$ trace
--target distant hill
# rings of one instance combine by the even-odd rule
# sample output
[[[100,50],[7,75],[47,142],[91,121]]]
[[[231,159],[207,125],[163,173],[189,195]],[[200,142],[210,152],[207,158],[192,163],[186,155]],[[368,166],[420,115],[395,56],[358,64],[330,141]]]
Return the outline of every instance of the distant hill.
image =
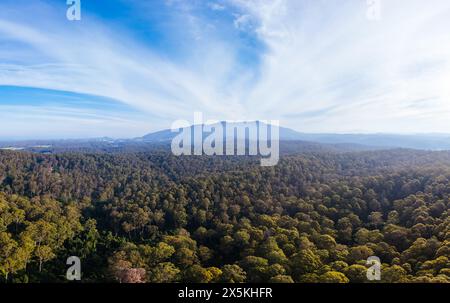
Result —
[[[332,144],[357,144],[367,146],[383,148],[405,148],[427,150],[450,150],[450,135],[436,134],[405,135],[389,134],[309,134],[299,133],[299,139],[302,140],[321,143]]]
[[[363,147],[377,149],[404,148],[426,150],[450,150],[450,134],[427,134],[409,135],[387,134],[311,134],[298,132],[289,128],[279,127],[280,141],[305,141],[326,144],[351,146],[357,149]],[[171,140],[178,134],[168,129],[148,134],[138,139],[147,142],[166,142]],[[238,123],[233,123],[232,126],[238,126]],[[205,137],[209,133],[204,133]]]
[[[178,133],[177,132],[173,132],[169,129],[164,130],[148,134],[138,139],[148,142],[163,142],[172,140]],[[279,127],[280,140],[286,141],[287,140],[303,140],[299,138],[299,133],[289,128]],[[245,123],[236,123],[220,122],[223,128],[227,127],[225,126],[238,127],[245,126]],[[266,126],[268,125],[258,121],[257,122],[258,127],[262,126]],[[211,132],[203,132],[205,138]],[[211,127],[218,126],[218,124],[212,124]],[[194,126],[190,126],[191,132],[192,132]]]
[[[279,127],[280,147],[282,153],[295,153],[309,151],[335,151],[339,152],[390,149],[400,148],[437,151],[442,150],[450,150],[450,135],[438,134],[405,135],[387,134],[314,134],[298,132],[289,128]],[[57,140],[0,141],[0,150],[23,150],[41,153],[49,153],[78,150],[83,151],[132,151],[136,150],[141,151],[170,148],[170,141],[179,133],[173,132],[169,129],[165,129],[136,138],[130,139],[115,139],[109,138]],[[243,123],[233,123],[228,126],[243,126]],[[211,133],[203,132],[203,139]],[[262,122],[258,122],[258,126],[264,125]],[[189,131],[193,132],[193,126],[191,126]],[[221,122],[223,127],[226,122]]]

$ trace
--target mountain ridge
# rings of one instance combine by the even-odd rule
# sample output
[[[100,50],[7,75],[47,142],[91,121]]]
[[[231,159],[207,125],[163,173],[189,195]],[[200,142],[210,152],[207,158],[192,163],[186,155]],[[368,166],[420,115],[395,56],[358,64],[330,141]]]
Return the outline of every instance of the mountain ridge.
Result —
[[[356,134],[312,133],[304,133],[288,128],[280,126],[279,137],[280,141],[303,141],[326,144],[354,144],[377,148],[406,148],[424,150],[450,150],[450,134],[385,134],[381,133],[367,134]],[[135,139],[147,142],[166,142],[172,140],[177,134],[177,132],[173,132],[169,129],[166,129],[150,133]],[[191,125],[189,128],[196,126],[205,126],[205,124],[199,125]],[[235,125],[243,124],[242,122],[231,123]],[[259,121],[253,121],[253,122],[263,123]],[[203,133],[208,135],[208,132]],[[224,123],[223,121],[218,123]]]
[[[426,134],[394,134],[384,133],[362,134],[311,133],[299,132],[290,128],[279,126],[279,137],[280,141],[290,142],[297,141],[296,146],[301,142],[305,144],[309,143],[331,145],[335,147],[341,147],[350,148],[358,150],[373,150],[403,148],[408,149],[437,151],[444,150],[450,150],[450,134],[438,134],[434,133]],[[44,149],[51,149],[50,146],[80,146],[87,147],[100,145],[103,146],[118,146],[146,144],[147,145],[170,144],[171,140],[179,133],[164,128],[163,130],[152,132],[140,137],[116,139],[107,137],[78,139],[50,139],[46,140],[42,139],[30,140],[12,140],[0,141],[0,149],[37,149],[42,150],[44,146],[49,147]],[[233,122],[234,126],[238,125],[243,126],[246,122]],[[203,131],[203,139],[212,132]],[[205,124],[188,126],[191,130],[195,126],[205,126]],[[259,124],[265,122],[253,121]],[[214,124],[209,124],[206,126],[214,126]],[[222,125],[227,122],[221,121]]]

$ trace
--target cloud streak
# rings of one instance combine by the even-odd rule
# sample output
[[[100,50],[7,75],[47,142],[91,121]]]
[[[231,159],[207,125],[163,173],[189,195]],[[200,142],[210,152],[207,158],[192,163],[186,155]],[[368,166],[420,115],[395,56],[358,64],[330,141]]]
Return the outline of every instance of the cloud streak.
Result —
[[[142,28],[160,25],[163,37],[173,37],[170,52],[124,21],[114,22],[96,15],[95,11],[83,11],[83,20],[77,23],[65,20],[64,6],[50,5],[52,1],[38,1],[31,6],[21,6],[19,2],[6,1],[0,13],[0,84],[33,87],[101,96],[120,101],[142,113],[132,134],[168,127],[174,119],[192,119],[193,111],[202,111],[210,119],[279,119],[281,124],[306,132],[450,132],[450,40],[446,29],[450,28],[450,3],[444,0],[422,1],[382,1],[381,21],[369,21],[366,16],[367,6],[364,0],[335,1],[253,0],[194,1],[189,3],[172,0],[166,4],[163,19],[140,18]],[[131,1],[136,12],[148,9],[142,2]],[[112,119],[103,120],[105,135],[111,135],[108,126]]]
[[[276,115],[280,117],[318,111],[332,107],[331,111],[298,120],[292,120],[287,123],[298,129],[317,131],[352,132],[356,131],[373,132],[391,132],[450,131],[445,121],[449,118],[450,101],[448,92],[450,46],[445,29],[449,27],[449,3],[445,1],[382,1],[381,21],[374,22],[367,19],[365,1],[248,1],[232,0],[231,2],[253,16],[260,25],[256,30],[256,34],[269,45],[270,50],[264,57],[261,78],[248,100],[249,108],[256,107],[262,111],[256,115]],[[431,101],[423,102],[421,110],[414,110],[410,107],[418,99]]]

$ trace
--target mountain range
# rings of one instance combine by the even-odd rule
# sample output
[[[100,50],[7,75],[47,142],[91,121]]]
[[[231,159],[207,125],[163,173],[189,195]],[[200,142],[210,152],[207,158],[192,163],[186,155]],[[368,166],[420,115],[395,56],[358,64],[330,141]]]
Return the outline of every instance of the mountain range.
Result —
[[[320,149],[345,151],[374,150],[400,148],[437,151],[440,150],[450,150],[450,134],[382,134],[384,133],[369,134],[302,133],[289,128],[279,127],[279,133],[280,145],[282,149],[287,149],[298,152],[307,149],[315,150]],[[52,152],[56,150],[63,150],[82,149],[90,150],[99,148],[109,150],[112,148],[140,148],[145,149],[150,147],[167,146],[179,132],[172,132],[169,128],[159,131],[147,134],[141,137],[126,139],[101,138],[87,139],[10,141],[0,141],[0,149],[15,150],[20,150]],[[227,125],[233,127],[245,127],[244,123],[232,123],[220,122],[223,127]],[[211,133],[203,131],[203,139]],[[189,127],[193,138],[194,126]],[[257,122],[258,127],[265,124],[261,122]],[[186,127],[183,131],[189,131]],[[205,125],[196,125],[199,127]],[[213,127],[216,125],[209,125]]]
[[[450,134],[384,134],[380,133],[374,134],[356,134],[310,133],[302,133],[289,128],[279,127],[279,139],[282,141],[303,141],[327,144],[346,144],[363,146],[376,149],[405,148],[427,150],[450,150]],[[168,129],[163,130],[151,133],[139,138],[134,139],[150,143],[171,141],[178,133]],[[240,127],[245,126],[243,123],[231,123],[230,127]],[[210,133],[204,132],[204,137]],[[221,122],[223,126],[227,122]],[[258,125],[262,125],[262,122],[258,122]],[[193,126],[191,126],[191,132],[193,132]]]

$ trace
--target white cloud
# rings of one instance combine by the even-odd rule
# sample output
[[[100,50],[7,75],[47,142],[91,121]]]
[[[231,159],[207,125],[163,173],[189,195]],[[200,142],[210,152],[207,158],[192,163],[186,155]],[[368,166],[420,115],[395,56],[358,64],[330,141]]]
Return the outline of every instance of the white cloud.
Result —
[[[298,1],[230,0],[230,2],[255,18],[260,25],[255,33],[265,42],[269,49],[262,62],[261,76],[246,102],[247,109],[256,117],[280,117],[284,123],[303,131],[352,132],[356,131],[377,132],[429,132],[433,131],[450,132],[450,125],[441,123],[449,118],[450,101],[448,91],[450,71],[450,41],[447,37],[450,24],[448,17],[450,5],[449,1],[383,1],[380,22],[371,22],[366,17],[366,1]],[[422,103],[422,107],[413,109],[416,100],[430,100]],[[302,113],[317,113],[309,116]]]
[[[146,45],[127,37],[127,32],[107,28],[85,13],[79,23],[71,23],[58,17],[58,12],[49,8],[41,12],[40,19],[27,18],[31,10],[25,8],[20,18],[9,19],[7,15],[0,13],[0,42],[10,45],[18,44],[14,48],[21,52],[0,52],[1,60],[8,63],[0,65],[0,85],[11,85],[60,90],[103,96],[122,101],[149,114],[149,120],[156,116],[167,120],[167,125],[153,125],[151,120],[147,124],[151,131],[169,125],[171,121],[183,117],[191,117],[193,111],[199,109],[207,112],[226,113],[229,107],[220,91],[224,89],[223,80],[234,66],[233,51],[225,49],[228,45],[213,41],[206,41],[197,46],[203,48],[201,58],[193,57],[185,63],[177,64],[157,54]]]
[[[236,29],[244,31],[248,31],[253,29],[252,20],[251,16],[247,14],[242,14],[244,15],[236,15],[236,17],[234,21],[234,25]]]
[[[4,47],[0,52],[0,76],[0,85],[20,85],[65,90],[114,98],[166,121],[166,125],[147,123],[149,130],[166,127],[175,119],[192,119],[193,111],[202,110],[208,119],[280,119],[282,124],[302,131],[323,132],[450,132],[448,120],[450,116],[450,41],[448,37],[450,2],[443,0],[424,1],[416,0],[395,0],[383,1],[380,21],[372,22],[367,19],[366,0],[332,1],[266,0],[228,0],[223,4],[209,2],[211,8],[234,14],[234,26],[261,41],[267,47],[261,50],[258,65],[242,64],[237,48],[242,41],[233,41],[211,34],[207,29],[208,22],[194,15],[194,10],[183,10],[183,26],[191,26],[193,35],[187,58],[177,61],[153,51],[152,46],[133,39],[127,32],[116,28],[108,28],[84,13],[82,23],[69,23],[57,18],[57,13],[48,7],[41,7],[40,20],[23,17],[0,12],[0,43],[17,44],[13,51]]]
[[[209,2],[208,5],[209,8],[215,11],[222,11],[226,9],[226,6],[223,5],[219,3],[215,2]]]

